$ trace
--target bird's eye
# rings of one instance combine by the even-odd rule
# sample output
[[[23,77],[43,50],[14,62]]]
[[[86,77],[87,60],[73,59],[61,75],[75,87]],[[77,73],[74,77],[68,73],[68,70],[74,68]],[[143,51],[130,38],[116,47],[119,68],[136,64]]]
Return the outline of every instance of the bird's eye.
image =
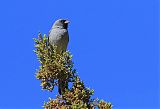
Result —
[[[66,21],[64,20],[60,21],[63,23]]]

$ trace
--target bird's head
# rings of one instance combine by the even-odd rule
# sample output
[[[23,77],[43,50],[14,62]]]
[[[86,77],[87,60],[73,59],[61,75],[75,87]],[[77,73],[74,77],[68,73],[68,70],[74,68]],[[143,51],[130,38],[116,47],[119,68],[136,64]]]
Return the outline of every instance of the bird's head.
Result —
[[[69,21],[65,19],[60,19],[56,20],[53,26],[53,27],[57,28],[55,27],[67,29],[68,27],[68,25]]]

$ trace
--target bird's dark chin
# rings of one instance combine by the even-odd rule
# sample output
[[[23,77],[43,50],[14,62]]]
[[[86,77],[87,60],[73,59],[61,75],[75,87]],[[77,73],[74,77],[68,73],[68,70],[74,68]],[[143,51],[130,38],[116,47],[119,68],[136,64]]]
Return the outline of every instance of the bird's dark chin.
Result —
[[[68,28],[68,24],[65,24],[64,27],[66,30]]]

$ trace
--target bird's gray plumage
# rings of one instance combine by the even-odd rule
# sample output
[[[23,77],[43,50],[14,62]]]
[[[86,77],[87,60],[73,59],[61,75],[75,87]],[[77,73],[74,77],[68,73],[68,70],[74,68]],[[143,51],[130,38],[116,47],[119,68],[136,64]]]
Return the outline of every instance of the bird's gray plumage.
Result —
[[[57,46],[57,53],[60,53],[66,51],[69,40],[68,29],[67,31],[69,21],[68,20],[60,19],[56,21],[55,22],[52,27],[49,33],[49,44],[53,46]],[[68,90],[68,82],[65,81],[67,80],[59,79],[58,82],[58,89],[60,96],[64,91],[66,87]]]
[[[49,42],[52,46],[55,45],[57,46],[57,51],[58,53],[62,51],[66,51],[69,40],[68,29],[67,31],[68,25],[68,21],[63,19],[60,19],[56,21],[55,22],[52,27],[49,33]]]

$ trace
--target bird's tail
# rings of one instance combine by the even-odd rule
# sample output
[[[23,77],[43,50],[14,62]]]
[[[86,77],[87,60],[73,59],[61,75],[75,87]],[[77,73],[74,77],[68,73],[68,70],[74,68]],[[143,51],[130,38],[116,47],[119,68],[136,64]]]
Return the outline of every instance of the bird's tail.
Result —
[[[65,89],[68,89],[68,82],[64,80],[59,79],[58,82],[58,91],[61,96],[65,91]]]

